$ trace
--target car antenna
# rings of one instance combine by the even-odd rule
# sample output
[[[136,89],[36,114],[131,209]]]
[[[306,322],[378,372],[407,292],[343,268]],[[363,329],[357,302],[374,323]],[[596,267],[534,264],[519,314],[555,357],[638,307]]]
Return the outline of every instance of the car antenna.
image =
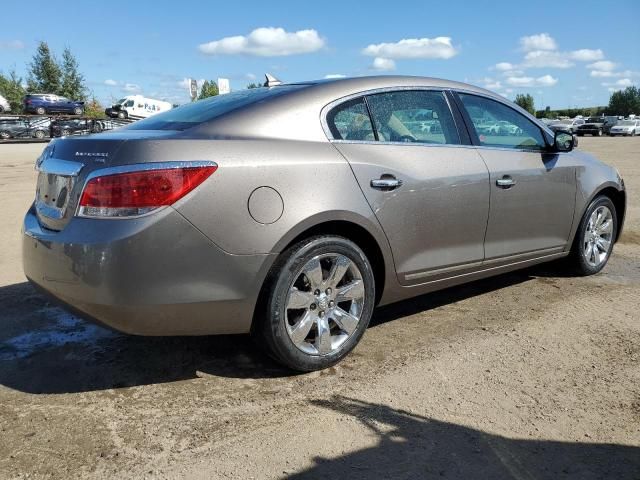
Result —
[[[281,81],[272,75],[266,72],[265,76],[266,80],[263,86],[266,87],[271,87],[281,85],[282,83]]]

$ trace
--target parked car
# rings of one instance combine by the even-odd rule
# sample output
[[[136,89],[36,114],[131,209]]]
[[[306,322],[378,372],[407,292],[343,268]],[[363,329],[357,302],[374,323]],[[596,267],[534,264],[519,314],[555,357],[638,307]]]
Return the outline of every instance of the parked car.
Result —
[[[104,130],[104,126],[101,121],[92,119],[66,119],[64,120],[54,120],[51,124],[50,129],[51,137],[55,137],[66,136],[78,133],[82,134],[95,133],[99,133]]]
[[[161,112],[169,110],[173,108],[171,103],[144,97],[141,95],[131,95],[123,98],[104,111],[106,115],[113,118],[128,118],[137,119],[146,118]]]
[[[594,136],[602,136],[604,132],[604,127],[606,123],[606,118],[602,116],[600,117],[590,117],[586,119],[584,124],[578,126],[575,132],[578,136],[582,136],[588,134]]]
[[[55,138],[36,161],[38,176],[35,201],[25,215],[22,246],[24,273],[32,283],[81,315],[125,332],[146,335],[194,335],[251,333],[272,357],[295,370],[307,371],[332,366],[350,352],[363,336],[375,307],[477,279],[564,257],[576,275],[592,275],[605,267],[622,227],[626,205],[625,184],[615,169],[574,148],[574,136],[562,131],[553,132],[511,101],[486,90],[461,83],[428,78],[392,76],[283,84],[234,92],[198,101],[98,136]],[[411,133],[404,122],[417,109],[434,111],[442,134]],[[481,120],[506,121],[522,130],[519,135],[479,136],[475,124]]]
[[[574,133],[577,131],[578,127],[585,124],[585,120],[581,118],[577,118],[573,119],[569,119],[561,120],[551,124],[548,126],[552,131],[556,131],[560,130],[567,131],[570,133]]]
[[[6,99],[6,98],[1,95],[0,96],[0,114],[2,113],[9,112],[11,111],[11,107],[9,103]]]
[[[612,127],[617,125],[622,119],[622,117],[616,116],[606,116],[605,119],[606,121],[603,127],[603,132],[605,135],[609,135]]]
[[[84,102],[71,100],[65,97],[49,94],[27,94],[23,99],[24,111],[27,113],[34,113],[39,115],[43,115],[53,113],[63,113],[77,115],[82,115],[84,112]]]
[[[640,134],[640,120],[631,119],[619,121],[617,125],[611,128],[610,133],[611,136],[616,136],[620,135],[629,136],[635,136],[636,134]]]
[[[4,140],[14,138],[35,138],[42,139],[49,136],[49,119],[39,119],[27,120],[19,118],[18,119],[6,120],[0,121],[0,139]]]

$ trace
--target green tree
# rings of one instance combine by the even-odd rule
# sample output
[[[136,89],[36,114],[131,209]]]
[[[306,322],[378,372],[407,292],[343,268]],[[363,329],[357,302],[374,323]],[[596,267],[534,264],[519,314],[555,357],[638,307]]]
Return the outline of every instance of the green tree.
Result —
[[[534,97],[529,94],[517,94],[515,98],[514,102],[522,108],[526,110],[533,115],[537,114],[536,113],[534,102]]]
[[[10,104],[12,113],[20,113],[22,109],[22,100],[25,94],[25,91],[22,85],[23,79],[17,76],[15,70],[11,70],[7,77],[0,72],[0,93]]]
[[[62,69],[61,86],[59,94],[73,100],[86,100],[86,89],[84,81],[84,77],[79,71],[78,62],[68,47],[66,47],[63,53],[61,71]]]
[[[631,114],[640,114],[640,89],[635,86],[631,86],[619,91],[613,92],[610,97],[609,104],[607,110],[610,115],[621,115],[628,116]]]
[[[29,67],[27,83],[29,92],[49,93],[58,94],[61,89],[61,78],[62,74],[61,69],[57,62],[55,57],[46,42],[41,41],[38,46],[37,50],[33,57]]]
[[[259,88],[263,86],[257,83],[249,83],[246,88],[249,89]]]
[[[213,96],[218,96],[219,92],[218,86],[216,82],[212,80],[212,81],[205,80],[202,85],[200,91],[200,95],[199,93],[198,100],[199,100]]]
[[[86,102],[85,107],[84,115],[90,118],[99,119],[105,117],[105,109],[99,102],[93,94],[90,99]]]

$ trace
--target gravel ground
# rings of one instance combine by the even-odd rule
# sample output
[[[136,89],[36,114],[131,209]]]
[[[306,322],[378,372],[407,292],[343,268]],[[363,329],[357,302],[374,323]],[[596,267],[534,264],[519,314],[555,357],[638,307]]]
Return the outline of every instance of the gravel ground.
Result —
[[[387,478],[640,479],[640,142],[640,138],[583,138],[579,147],[618,167],[630,193],[625,232],[607,268],[600,275],[584,278],[566,277],[556,265],[547,265],[466,285],[377,310],[369,330],[356,350],[337,367],[311,374],[292,375],[258,352],[247,337],[145,338],[118,335],[77,319],[49,303],[26,284],[20,267],[19,234],[22,215],[34,195],[33,161],[44,145],[0,145],[0,200],[3,216],[0,234],[0,346],[0,478]]]

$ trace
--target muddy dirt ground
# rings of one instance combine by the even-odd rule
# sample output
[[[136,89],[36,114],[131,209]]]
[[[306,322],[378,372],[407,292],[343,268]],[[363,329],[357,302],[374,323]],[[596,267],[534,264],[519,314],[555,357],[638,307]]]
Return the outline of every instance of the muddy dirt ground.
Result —
[[[379,309],[360,345],[340,366],[312,374],[293,375],[268,359],[246,337],[144,338],[120,335],[81,321],[50,304],[26,283],[20,265],[20,219],[34,196],[34,160],[44,145],[0,145],[0,373],[0,478],[384,478],[640,479],[640,138],[583,138],[579,146],[620,169],[630,194],[625,232],[607,268],[599,276],[573,279],[553,264],[482,281]]]

